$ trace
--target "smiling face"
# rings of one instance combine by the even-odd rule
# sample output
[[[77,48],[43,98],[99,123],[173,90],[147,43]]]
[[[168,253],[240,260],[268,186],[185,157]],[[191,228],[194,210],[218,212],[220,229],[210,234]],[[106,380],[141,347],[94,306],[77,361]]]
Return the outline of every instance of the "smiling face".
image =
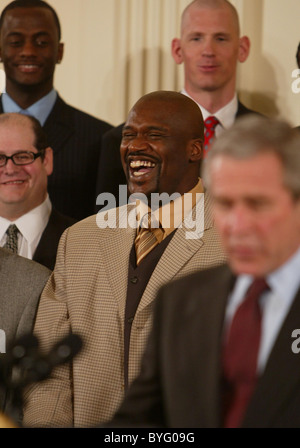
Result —
[[[188,118],[180,108],[178,101],[165,101],[151,96],[146,99],[139,100],[130,112],[126,123],[123,129],[123,136],[121,144],[121,159],[126,176],[130,193],[143,193],[149,198],[152,193],[166,193],[170,195],[177,192],[183,194],[193,188],[197,182],[199,171],[199,161],[201,157],[201,139],[192,139],[188,124]],[[185,96],[184,101],[192,102],[192,107],[196,107],[197,114],[200,112],[196,105]],[[199,135],[201,123],[199,121]]]
[[[3,24],[1,29],[0,44],[0,51],[6,74],[6,92],[11,95],[15,88],[27,88],[33,86],[40,89],[42,95],[44,95],[52,89],[54,72],[56,63],[62,59],[63,53],[63,44],[59,44],[58,31],[53,15],[51,11],[43,8],[18,8],[8,11],[5,15]]]
[[[45,200],[47,193],[47,177],[52,173],[52,149],[46,148],[44,160],[40,157],[35,160],[32,164],[20,166],[16,166],[11,160],[8,160],[6,165],[0,168],[0,215],[10,219],[15,219],[39,205]],[[29,120],[22,116],[22,121],[13,119],[7,120],[0,124],[0,154],[4,154],[10,156],[19,151],[30,151],[36,153],[38,152],[34,145],[35,137]]]
[[[172,53],[176,63],[179,64],[184,63],[185,79],[185,87],[188,93],[192,96],[200,92],[210,92],[221,91],[229,97],[225,100],[229,100],[233,97],[235,90],[237,65],[238,61],[243,62],[247,59],[249,51],[249,40],[245,37],[239,38],[239,30],[238,19],[231,7],[225,4],[217,7],[210,7],[193,4],[186,11],[183,17],[182,23],[181,38],[172,40]]]
[[[242,160],[220,155],[215,157],[210,166],[210,188],[213,201],[214,223],[219,232],[232,269],[238,274],[243,273],[251,274],[258,277],[263,276],[275,270],[288,260],[300,246],[300,199],[296,200],[284,185],[283,180],[283,169],[281,161],[274,153],[267,152]]]

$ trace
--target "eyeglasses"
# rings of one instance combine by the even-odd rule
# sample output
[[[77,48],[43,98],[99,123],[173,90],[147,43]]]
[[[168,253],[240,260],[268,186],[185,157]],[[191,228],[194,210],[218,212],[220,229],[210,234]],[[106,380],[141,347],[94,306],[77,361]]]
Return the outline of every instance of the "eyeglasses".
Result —
[[[11,159],[14,164],[19,166],[31,164],[39,157],[44,155],[44,150],[35,153],[28,151],[20,151],[16,153],[11,156],[7,156],[4,154],[0,154],[0,167],[2,167],[6,165],[8,160]]]

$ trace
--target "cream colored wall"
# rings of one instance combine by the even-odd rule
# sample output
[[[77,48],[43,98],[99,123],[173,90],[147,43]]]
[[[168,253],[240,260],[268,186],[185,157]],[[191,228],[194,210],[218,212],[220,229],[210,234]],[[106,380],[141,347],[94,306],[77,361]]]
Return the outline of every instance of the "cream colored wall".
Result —
[[[172,38],[178,35],[180,14],[190,0],[48,0],[57,11],[61,21],[65,46],[65,55],[61,65],[57,67],[55,79],[56,86],[62,96],[73,105],[117,125],[125,119],[127,112],[134,102],[143,94],[155,89],[180,89],[182,85],[182,67],[176,66],[170,54],[170,43]],[[270,115],[286,118],[294,125],[300,125],[300,93],[292,93],[292,71],[296,69],[295,53],[300,37],[299,19],[300,15],[300,0],[232,0],[240,15],[242,32],[250,36],[252,44],[251,53],[248,61],[239,67],[238,88],[242,99],[247,105]],[[10,2],[6,0],[0,0],[1,10]]]

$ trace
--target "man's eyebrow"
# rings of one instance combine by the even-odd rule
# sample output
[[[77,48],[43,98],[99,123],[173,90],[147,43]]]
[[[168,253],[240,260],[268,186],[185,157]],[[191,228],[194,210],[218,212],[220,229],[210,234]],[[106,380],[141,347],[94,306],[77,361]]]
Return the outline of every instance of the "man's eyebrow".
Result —
[[[164,132],[168,132],[168,129],[164,127],[158,126],[148,126],[147,128],[146,126],[146,131],[150,131],[154,130]],[[123,130],[130,130],[134,129],[134,126],[132,125],[124,125]]]
[[[15,37],[23,36],[24,34],[23,32],[19,31],[12,31],[5,36],[7,37],[12,37],[17,36]],[[39,31],[33,35],[34,37],[45,36],[49,36],[50,34],[49,35],[48,31]]]

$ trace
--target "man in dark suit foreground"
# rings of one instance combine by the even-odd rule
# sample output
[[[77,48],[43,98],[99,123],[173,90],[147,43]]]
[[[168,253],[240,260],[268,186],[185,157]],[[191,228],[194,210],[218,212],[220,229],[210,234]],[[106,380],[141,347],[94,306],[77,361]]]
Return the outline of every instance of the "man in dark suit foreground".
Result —
[[[96,183],[98,164],[100,156],[102,135],[113,126],[66,104],[58,94],[53,85],[55,66],[60,63],[63,57],[64,45],[61,41],[61,30],[59,20],[55,11],[50,5],[41,0],[15,0],[5,7],[0,18],[0,55],[3,63],[6,76],[6,92],[1,96],[0,107],[0,112],[13,112],[28,113],[38,119],[46,131],[50,145],[53,149],[54,170],[49,179],[49,195],[54,205],[60,212],[77,219],[82,219],[94,213],[96,197]]]
[[[114,426],[136,426],[181,428],[190,427],[300,427],[300,331],[299,327],[300,303],[300,168],[300,134],[286,123],[252,115],[241,119],[219,139],[215,141],[205,164],[204,181],[212,197],[214,221],[228,257],[228,265],[202,271],[164,286],[159,292],[154,313],[153,326],[142,362],[141,371],[111,423]],[[245,299],[245,293],[253,280],[262,284],[264,278],[267,283],[266,289],[259,296]]]
[[[65,229],[77,221],[73,218],[63,215],[53,208],[47,192],[47,180],[53,169],[53,159],[52,150],[48,145],[46,136],[39,122],[35,118],[20,114],[11,113],[0,115],[0,246],[4,246],[21,255],[34,260],[53,270],[55,263],[57,249],[60,237]],[[12,225],[18,227],[12,229]]]
[[[213,116],[219,120],[215,130],[216,137],[232,125],[237,117],[253,112],[239,101],[236,90],[237,66],[247,60],[250,49],[250,42],[248,36],[241,36],[238,15],[236,10],[231,3],[226,0],[195,0],[190,3],[183,12],[181,22],[181,36],[172,40],[172,56],[177,64],[184,64],[184,87],[182,92],[191,98],[199,105],[206,125],[206,119]],[[120,152],[123,124],[107,132],[103,138],[102,149],[97,186],[97,193],[110,192],[117,198],[119,197],[119,184],[126,184],[126,179],[121,165]]]

